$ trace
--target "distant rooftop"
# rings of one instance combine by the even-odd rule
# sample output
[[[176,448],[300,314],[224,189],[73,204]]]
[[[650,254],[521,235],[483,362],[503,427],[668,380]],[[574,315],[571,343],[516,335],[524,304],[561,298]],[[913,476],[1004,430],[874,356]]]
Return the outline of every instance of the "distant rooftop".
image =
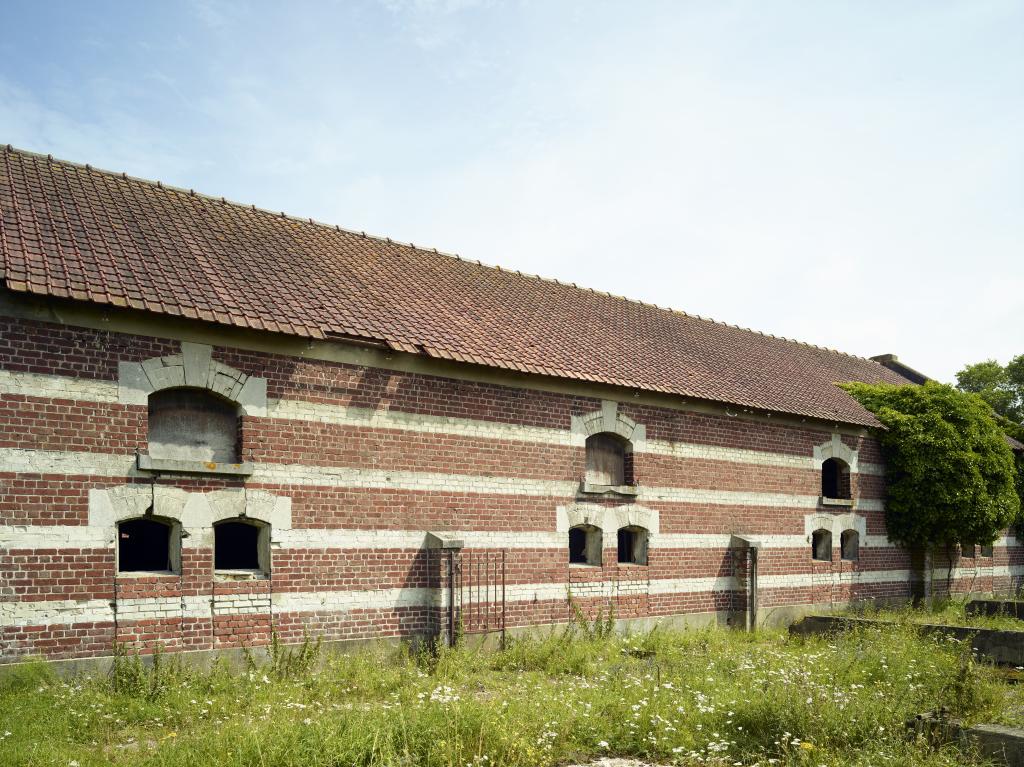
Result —
[[[514,371],[622,386],[749,408],[867,426],[879,425],[875,417],[835,384],[848,381],[907,383],[914,379],[879,362],[760,333],[636,301],[315,222],[24,151],[7,147],[0,155],[0,280],[11,290],[312,338],[372,341],[398,351]]]

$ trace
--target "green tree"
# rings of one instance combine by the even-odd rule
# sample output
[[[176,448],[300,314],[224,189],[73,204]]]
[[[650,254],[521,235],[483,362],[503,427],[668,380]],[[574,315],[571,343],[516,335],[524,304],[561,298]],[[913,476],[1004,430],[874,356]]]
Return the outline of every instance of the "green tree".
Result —
[[[1004,417],[997,414],[996,421],[1007,435],[1020,443],[1024,444],[1024,424],[1016,423]],[[1017,451],[1015,454],[1016,476],[1016,486],[1018,495],[1021,501],[1021,506],[1024,510],[1024,451]],[[1024,538],[1024,530],[1021,530],[1021,537]]]
[[[1024,353],[1014,358],[1004,367],[994,360],[969,365],[957,373],[957,387],[963,391],[976,393],[988,402],[996,414],[996,421],[1006,434],[1019,442],[1024,443]],[[1024,507],[1024,453],[1017,453],[1015,458],[1017,493]]]
[[[908,547],[961,543],[989,544],[1019,517],[1021,503],[1015,488],[1014,456],[987,402],[977,395],[958,391],[954,387],[930,381],[922,386],[847,384],[843,387],[876,416],[886,428],[879,436],[886,463],[887,489],[886,512],[889,536]]]
[[[964,391],[979,394],[1000,415],[1016,423],[1024,422],[1024,354],[1017,356],[1004,367],[994,360],[989,360],[969,365],[956,374],[958,388]]]

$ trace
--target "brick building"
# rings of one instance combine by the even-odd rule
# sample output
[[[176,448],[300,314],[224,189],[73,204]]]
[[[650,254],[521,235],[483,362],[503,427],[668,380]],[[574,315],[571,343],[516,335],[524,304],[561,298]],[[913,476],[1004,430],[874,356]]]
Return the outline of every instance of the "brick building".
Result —
[[[575,605],[590,614],[611,609],[621,621],[764,622],[854,599],[907,597],[919,562],[886,539],[883,474],[873,416],[834,384],[851,380],[907,383],[914,374],[893,358],[863,359],[439,253],[8,148],[0,156],[0,660],[11,663],[33,654],[58,659],[109,655],[116,640],[137,648],[203,651],[267,643],[273,630],[288,642],[309,634],[335,640],[492,631],[567,621]],[[987,591],[1011,585],[1011,538],[959,560],[955,588]]]

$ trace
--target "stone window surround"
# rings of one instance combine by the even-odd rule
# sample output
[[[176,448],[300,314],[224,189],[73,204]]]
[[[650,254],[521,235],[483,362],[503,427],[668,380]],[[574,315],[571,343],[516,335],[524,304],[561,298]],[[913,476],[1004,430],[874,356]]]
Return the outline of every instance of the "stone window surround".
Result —
[[[859,560],[860,540],[861,542],[860,533],[854,528],[845,528],[840,535],[840,560],[845,561],[854,562]],[[851,533],[854,537],[851,545],[850,538]]]
[[[629,561],[624,561],[618,558],[617,566],[646,566],[648,563],[649,539],[649,534],[646,528],[640,526],[629,525],[618,528],[617,534],[623,530],[629,530],[634,534],[633,545]],[[618,548],[618,540],[616,542]]]
[[[114,548],[115,560],[115,574],[117,578],[148,577],[154,575],[181,575],[181,560],[182,528],[179,521],[171,518],[156,514],[143,514],[117,520],[114,527],[115,535],[115,544]],[[120,535],[120,523],[137,519],[146,517],[166,525],[169,529],[168,552],[170,563],[170,570],[138,570],[120,571],[121,548]]]
[[[266,417],[267,413],[267,379],[248,375],[229,366],[212,359],[213,346],[182,341],[180,354],[149,358],[141,362],[118,362],[118,401],[123,404],[147,405],[149,397],[154,392],[175,388],[196,388],[205,389],[236,404],[242,415]],[[154,458],[140,453],[137,460],[138,468],[143,471],[241,475],[249,475],[254,471],[251,463],[221,463]]]
[[[845,444],[838,432],[833,432],[830,440],[813,448],[813,455],[815,463],[820,467],[827,459],[834,458],[846,464],[850,473],[851,485],[853,476],[858,470],[858,452]],[[856,505],[853,498],[847,499],[828,498],[820,495],[820,501],[823,506],[836,506],[852,508]]]
[[[571,526],[567,535],[573,530],[583,530],[585,535],[585,562],[569,562],[570,567],[601,567],[603,562],[603,531],[598,527],[594,525],[581,524]]]
[[[587,438],[600,433],[609,433],[617,435],[626,441],[626,454],[643,451],[646,440],[646,425],[637,423],[618,411],[618,403],[611,400],[602,400],[601,409],[579,416],[572,416],[570,428],[571,439],[574,446],[585,447]],[[637,489],[635,485],[622,485],[614,486],[589,484],[585,478],[581,481],[579,492],[583,494],[596,495],[608,494],[626,496],[637,496]]]
[[[214,573],[223,580],[243,580],[253,578],[265,578],[269,576],[271,565],[271,541],[272,527],[270,523],[248,516],[237,516],[232,518],[218,520],[213,523],[214,533]],[[257,558],[258,566],[254,568],[217,568],[216,563],[217,550],[216,535],[218,525],[240,523],[256,528],[257,532]]]
[[[820,512],[809,514],[804,517],[804,525],[807,544],[811,547],[814,532],[823,529],[831,533],[833,547],[837,541],[841,541],[842,533],[847,530],[854,530],[858,535],[859,543],[867,539],[866,518],[851,511],[844,514],[832,514]]]
[[[812,533],[810,543],[812,560],[816,562],[832,562],[833,535],[831,529],[822,527],[815,529]]]
[[[582,502],[556,508],[556,531],[568,537],[569,528],[584,526],[601,530],[602,548],[605,541],[617,541],[618,530],[623,527],[641,528],[647,532],[646,544],[649,551],[651,538],[659,532],[659,511],[634,504],[625,504],[614,507],[591,503]],[[570,567],[601,567],[601,558],[595,563],[573,563]],[[623,566],[645,567],[647,562],[643,564],[629,564]]]
[[[214,571],[220,580],[269,576],[270,549],[277,544],[273,537],[274,532],[292,529],[291,499],[260,490],[225,489],[208,492],[190,492],[169,486],[134,484],[105,489],[89,490],[88,522],[90,526],[116,531],[120,521],[150,516],[172,524],[172,562],[177,565],[169,574],[180,574],[181,548],[214,547],[214,524],[226,520],[252,521],[261,528],[262,563],[266,561],[266,569],[259,571]],[[118,578],[142,577],[169,573],[164,571],[159,573],[147,572],[116,573]],[[117,550],[115,537],[111,543]]]

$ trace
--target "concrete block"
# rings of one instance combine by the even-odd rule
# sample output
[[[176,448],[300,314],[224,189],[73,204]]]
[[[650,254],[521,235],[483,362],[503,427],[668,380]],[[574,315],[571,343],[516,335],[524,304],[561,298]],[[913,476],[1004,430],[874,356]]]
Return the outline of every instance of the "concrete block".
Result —
[[[254,470],[253,464],[248,462],[232,463],[192,460],[172,458],[156,458],[146,455],[139,455],[137,460],[138,470],[165,473],[211,474],[241,476],[250,476]]]
[[[142,365],[152,385],[153,390],[157,391],[168,388],[180,387],[185,385],[184,369],[181,355],[171,355],[163,357],[151,358],[144,361]]]
[[[427,549],[461,550],[464,546],[464,541],[460,539],[452,537],[446,533],[434,533],[432,532],[427,534],[425,544]]]
[[[987,724],[979,724],[966,729],[966,735],[974,744],[982,757],[991,760],[996,764],[1003,764],[1009,767],[1024,767],[1024,730],[1001,725]]]
[[[235,398],[244,415],[267,417],[267,382],[265,378],[248,377]]]
[[[196,387],[204,387],[209,372],[209,368],[212,360],[212,346],[188,342],[182,342],[182,357],[183,361],[185,385]]]
[[[140,405],[147,405],[149,394],[153,391],[152,384],[141,363],[129,362],[119,362],[118,369],[118,401],[123,404]]]
[[[966,605],[965,612],[969,615],[1000,616],[1009,616],[1024,621],[1024,601],[1016,600],[1000,600],[986,599],[984,600],[972,600]],[[1024,629],[1024,622],[1021,627]]]

